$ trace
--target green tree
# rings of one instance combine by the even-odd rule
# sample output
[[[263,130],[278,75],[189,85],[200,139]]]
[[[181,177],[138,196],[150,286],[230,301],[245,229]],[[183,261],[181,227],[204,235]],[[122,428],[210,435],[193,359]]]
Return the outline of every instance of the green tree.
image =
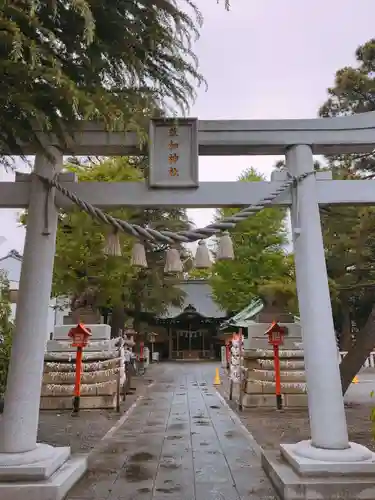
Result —
[[[343,346],[349,351],[340,366],[343,391],[345,393],[352,380],[363,364],[366,358],[375,346],[374,309],[375,290],[374,269],[375,243],[374,207],[329,207],[327,215],[322,217],[326,250],[328,274],[335,284],[338,299],[333,305],[335,323],[343,342]],[[357,63],[355,67],[344,67],[336,72],[334,85],[328,89],[328,98],[319,111],[320,116],[325,117],[345,116],[375,110],[375,80],[374,76],[375,60],[375,38],[357,48],[355,55]],[[361,179],[373,177],[375,170],[375,157],[372,152],[364,154],[338,155],[328,158],[329,165],[337,178]]]
[[[335,326],[339,334],[340,348],[348,353],[340,367],[344,394],[375,344],[375,335],[371,334],[371,328],[369,324],[375,297],[375,207],[348,207],[334,206],[322,214],[322,224],[328,274],[335,293],[332,303]],[[348,177],[341,172],[340,178]],[[349,173],[349,177],[353,179],[354,175]]]
[[[11,344],[12,340],[13,324],[10,319],[11,314],[11,310],[9,292],[9,282],[6,273],[0,269],[0,401],[5,391],[10,356]]]
[[[215,299],[220,306],[229,311],[238,311],[249,303],[254,296],[267,296],[277,293],[278,297],[282,289],[286,289],[284,297],[287,303],[291,299],[289,287],[293,287],[293,273],[290,260],[287,256],[284,247],[287,242],[287,233],[285,225],[286,211],[275,207],[262,211],[237,225],[231,234],[235,248],[235,259],[231,261],[219,261],[214,264],[210,281]],[[251,167],[241,175],[239,180],[243,182],[253,182],[265,180]],[[235,213],[239,210],[226,208],[218,210],[217,218],[227,217]]]
[[[331,117],[344,116],[367,112],[375,110],[375,39],[372,39],[357,48],[355,55],[357,63],[355,67],[349,66],[339,69],[335,75],[334,85],[328,89],[328,98],[319,111],[320,117]],[[354,172],[358,172],[370,178],[375,172],[375,156],[372,152],[361,154],[341,155],[329,157],[330,167],[340,169],[344,166]]]
[[[195,86],[203,82],[192,47],[192,42],[197,37],[202,20],[202,16],[193,1],[177,2],[166,0],[130,2],[126,0],[105,0],[98,2],[83,0],[56,0],[52,2],[33,0],[18,2],[2,0],[0,12],[1,31],[0,50],[1,57],[0,100],[0,154],[5,154],[10,149],[15,153],[21,153],[20,140],[42,148],[36,128],[55,133],[64,143],[72,123],[79,119],[100,119],[110,126],[120,126],[126,129],[142,126],[142,117],[170,104],[186,109],[195,94]]]
[[[188,273],[188,277],[191,279],[209,279],[212,275],[212,270],[210,269],[205,269],[195,268],[194,265],[194,259],[192,259],[191,264],[191,269],[189,269]]]
[[[179,281],[179,276],[164,276],[165,247],[161,246],[154,250],[147,249],[148,269],[137,269],[131,266],[131,251],[135,240],[124,233],[119,235],[123,257],[106,257],[103,252],[106,237],[112,230],[80,210],[73,210],[61,213],[57,237],[53,285],[53,295],[58,296],[66,296],[71,298],[73,307],[84,296],[89,296],[94,307],[112,309],[112,317],[113,335],[124,325],[125,309],[134,316],[135,326],[138,330],[141,311],[162,314],[171,303],[179,305],[183,297],[181,290],[175,286]],[[66,165],[67,169],[76,172],[81,182],[88,181],[116,182],[123,181],[143,181],[142,169],[132,165],[126,157],[106,159],[98,163],[70,164]],[[166,228],[173,230],[188,229],[190,225],[185,210],[176,208],[171,210],[155,209],[151,210],[124,208],[108,212],[112,215],[137,224],[144,224],[155,229]]]

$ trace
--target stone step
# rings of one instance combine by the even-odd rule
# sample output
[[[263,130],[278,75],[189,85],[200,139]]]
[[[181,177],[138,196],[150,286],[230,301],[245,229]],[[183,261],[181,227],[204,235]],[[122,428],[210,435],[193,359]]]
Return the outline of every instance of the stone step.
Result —
[[[117,380],[118,375],[120,372],[120,378],[123,379],[125,373],[124,368],[117,367],[106,370],[98,371],[82,372],[81,379],[81,384],[94,384],[113,380]],[[43,374],[43,385],[52,384],[57,384],[62,385],[75,383],[75,370],[70,372],[48,372]]]
[[[369,469],[373,471],[373,461],[365,461],[354,463],[322,462],[304,459],[304,465],[314,463],[315,467],[319,465],[326,470],[322,474],[311,472],[304,474],[299,474],[292,464],[287,461],[278,451],[270,450],[261,450],[261,460],[263,468],[280,498],[287,500],[314,499],[318,498],[327,500],[348,499],[354,499],[371,500],[375,498],[375,479],[373,473],[367,473]],[[330,467],[336,469],[337,473],[329,471]],[[346,472],[347,467],[350,472]]]
[[[268,370],[259,369],[255,370],[247,370],[247,380],[251,382],[251,381],[258,380],[275,381],[275,371],[271,369]],[[280,370],[280,378],[281,382],[305,382],[305,372],[298,370]]]
[[[244,363],[245,368],[249,370],[257,370],[261,369],[268,370],[274,370],[274,360],[271,358],[265,358],[257,359],[255,358],[251,359],[247,358]],[[296,358],[292,358],[290,359],[286,359],[280,360],[280,368],[285,371],[295,370],[304,371],[305,367],[304,366],[304,360]]]
[[[105,361],[111,359],[116,359],[120,358],[118,349],[113,351],[93,352],[89,352],[83,351],[83,357],[82,355],[83,362],[87,361],[90,362],[101,361]],[[76,351],[72,352],[46,352],[44,356],[45,362],[58,362],[69,363],[75,360],[76,356]]]
[[[92,342],[98,339],[110,339],[111,329],[110,325],[102,324],[91,323],[83,321],[84,325],[91,330],[92,335],[90,338]],[[56,340],[67,340],[69,331],[72,327],[77,325],[76,320],[72,323],[61,325],[55,325],[53,337]]]
[[[268,345],[267,347],[260,349],[248,349],[245,353],[244,358],[256,359],[267,358],[274,359],[274,354],[273,349],[270,349]],[[282,359],[298,358],[303,359],[304,355],[301,349],[294,348],[292,349],[279,349],[279,357]]]
[[[248,348],[245,348],[245,354],[247,350],[260,349],[268,349],[272,348],[268,342],[268,338],[252,338],[249,343]],[[298,336],[293,338],[288,338],[284,339],[283,345],[280,347],[283,349],[302,349],[302,340]]]
[[[287,360],[283,359],[280,360],[280,368],[283,370],[304,370],[305,367],[303,359],[292,358]],[[261,368],[266,369],[274,369],[274,359],[257,359],[247,363],[247,365],[250,369],[253,368],[257,369]]]
[[[246,381],[245,392],[249,394],[275,394],[275,382],[269,381],[253,381]],[[306,393],[306,382],[295,381],[297,382],[283,382],[281,385],[281,392],[287,394],[293,394]]]
[[[91,342],[84,348],[84,352],[99,351],[99,352],[106,351],[110,351],[118,349],[119,339],[117,338],[115,339],[105,339]],[[72,341],[68,339],[64,341],[60,340],[48,340],[46,344],[46,348],[47,352],[76,352],[77,348],[72,346]]]
[[[84,410],[95,409],[116,409],[117,394],[112,395],[95,395],[91,396],[85,395],[81,396],[80,401],[80,409]],[[73,409],[73,395],[68,396],[57,395],[59,396],[42,396],[40,402],[40,410],[59,410],[61,411]]]
[[[244,408],[256,408],[261,407],[272,408],[276,408],[276,398],[275,394],[244,394],[242,403]],[[307,394],[282,394],[283,408],[307,408]]]
[[[31,479],[23,482],[0,482],[0,498],[4,500],[8,499],[11,500],[40,500],[60,500],[64,499],[69,491],[85,473],[87,469],[87,456],[72,456],[48,479],[36,481]]]
[[[82,368],[83,372],[101,371],[119,367],[123,367],[125,363],[124,359],[119,358],[110,359],[101,361],[95,361],[86,363],[82,363]],[[65,372],[75,372],[75,361],[68,363],[64,362],[48,361],[44,361],[44,373]]]
[[[271,321],[263,322],[252,324],[248,329],[250,339],[257,338],[267,338],[265,333],[271,325]],[[292,337],[301,339],[301,326],[296,323],[283,322],[279,322],[280,326],[284,326],[287,328],[288,332],[285,338],[292,338]]]
[[[117,391],[117,380],[111,380],[97,384],[81,384],[81,395],[90,395],[94,396],[99,395],[114,395]],[[42,384],[41,396],[69,396],[73,395],[74,391],[74,384]],[[123,379],[120,384],[124,382]]]

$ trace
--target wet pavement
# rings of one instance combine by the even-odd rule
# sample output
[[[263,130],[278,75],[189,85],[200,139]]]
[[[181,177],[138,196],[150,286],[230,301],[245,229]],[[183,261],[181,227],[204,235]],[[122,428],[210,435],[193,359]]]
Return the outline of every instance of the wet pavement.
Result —
[[[97,452],[90,457],[89,473],[69,492],[68,499],[103,500],[160,500],[164,499],[183,500],[272,500],[277,498],[260,465],[260,459],[247,431],[242,428],[231,410],[225,405],[213,386],[216,365],[209,363],[164,364],[164,369],[152,387],[111,437],[101,442]]]

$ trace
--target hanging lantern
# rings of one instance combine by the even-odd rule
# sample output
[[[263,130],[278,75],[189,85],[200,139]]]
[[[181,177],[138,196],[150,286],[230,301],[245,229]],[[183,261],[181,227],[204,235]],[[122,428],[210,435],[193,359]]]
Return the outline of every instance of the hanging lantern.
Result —
[[[107,235],[105,245],[103,249],[103,253],[108,256],[112,256],[119,257],[122,255],[120,242],[118,230],[114,230],[114,231]]]
[[[180,254],[178,250],[175,248],[170,248],[166,251],[166,255],[164,271],[166,273],[179,273],[183,272],[183,265],[180,258]]]
[[[148,266],[146,257],[146,253],[144,245],[140,242],[136,242],[133,247],[132,252],[131,262],[132,266],[142,268],[147,268]]]
[[[212,266],[212,262],[210,258],[210,254],[205,241],[201,239],[198,243],[198,247],[196,251],[195,260],[195,267],[199,269],[206,269],[211,267]]]
[[[234,255],[233,242],[230,235],[228,231],[224,231],[219,238],[218,247],[217,259],[220,260],[232,260],[234,259]]]

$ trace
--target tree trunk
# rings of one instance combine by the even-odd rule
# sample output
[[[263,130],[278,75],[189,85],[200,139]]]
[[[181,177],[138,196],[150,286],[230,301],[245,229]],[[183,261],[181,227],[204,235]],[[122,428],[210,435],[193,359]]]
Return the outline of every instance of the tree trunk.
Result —
[[[341,381],[343,394],[345,394],[353,379],[359,371],[365,362],[365,361],[375,346],[375,303],[364,327],[356,336],[356,344],[349,350],[347,355],[343,359],[340,365]]]
[[[138,316],[136,312],[135,313],[133,321],[133,329],[139,334],[137,335],[141,335],[140,326],[141,323],[139,315]]]
[[[141,318],[138,310],[134,310],[133,324],[133,328],[137,333],[137,340],[142,341],[141,335],[142,337],[141,326]]]
[[[138,298],[134,301],[134,309],[133,324],[133,328],[137,333],[137,334],[135,339],[139,349],[139,347],[141,342],[144,342],[144,336],[142,331],[141,330],[141,304]]]
[[[345,303],[346,307],[342,307],[342,331],[340,337],[340,350],[344,351],[348,351],[351,349],[352,343],[351,321],[350,314],[349,304]]]
[[[108,324],[109,316],[109,309],[105,307],[106,308],[100,308],[100,312],[103,318],[103,320],[104,324]]]
[[[139,297],[139,293],[137,290],[134,295],[133,302],[133,308],[134,306],[133,313],[133,327],[135,331],[139,334],[140,333],[141,315],[142,306]]]
[[[111,338],[115,338],[119,336],[120,334],[120,330],[123,330],[125,322],[126,317],[125,310],[122,304],[120,305],[113,306],[112,312],[111,323]]]

